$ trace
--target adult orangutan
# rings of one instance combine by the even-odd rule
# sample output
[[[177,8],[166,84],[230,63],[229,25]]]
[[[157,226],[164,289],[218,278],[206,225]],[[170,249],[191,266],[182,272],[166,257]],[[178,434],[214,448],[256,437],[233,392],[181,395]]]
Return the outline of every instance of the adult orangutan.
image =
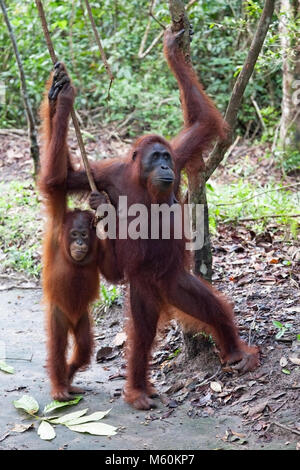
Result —
[[[137,239],[118,237],[113,241],[117,262],[118,271],[123,275],[130,288],[130,322],[128,346],[129,350],[127,381],[125,388],[125,400],[138,409],[149,409],[153,404],[153,390],[147,375],[150,350],[155,336],[158,320],[162,312],[175,310],[190,318],[196,319],[208,331],[212,333],[219,348],[221,362],[235,365],[237,369],[243,372],[254,369],[259,363],[259,355],[257,347],[248,347],[239,337],[231,308],[211,286],[190,273],[188,256],[185,250],[185,238],[162,239],[161,232],[159,238]],[[128,207],[139,202],[150,209],[152,204],[166,203],[170,206],[177,202],[181,170],[186,167],[191,175],[203,166],[202,153],[216,137],[224,138],[226,131],[225,123],[213,103],[206,95],[191,66],[186,64],[178,43],[178,35],[167,30],[164,42],[164,52],[170,68],[173,72],[179,85],[184,121],[184,129],[170,142],[159,136],[151,134],[138,138],[127,157],[95,162],[92,167],[94,176],[98,189],[106,191],[114,207],[119,208],[119,196],[127,196]],[[88,190],[88,181],[85,173],[68,168],[67,189],[73,191]],[[101,202],[98,193],[91,193],[90,204],[95,209]],[[68,114],[71,107],[65,107],[64,112]]]
[[[67,189],[66,185],[67,173],[72,167],[66,142],[69,114],[74,98],[74,90],[63,64],[57,64],[48,82],[41,110],[44,149],[42,157],[39,186],[45,198],[47,213],[47,219],[43,249],[43,283],[44,297],[47,304],[48,367],[51,383],[51,392],[54,399],[62,401],[70,399],[72,393],[81,391],[71,385],[75,372],[89,363],[93,345],[89,307],[92,301],[99,296],[99,264],[108,279],[115,280],[111,266],[115,269],[110,244],[97,238],[93,224],[94,215],[91,211],[71,210],[67,209]],[[74,352],[69,364],[65,358],[69,332],[74,336]],[[106,200],[102,195],[102,203]]]

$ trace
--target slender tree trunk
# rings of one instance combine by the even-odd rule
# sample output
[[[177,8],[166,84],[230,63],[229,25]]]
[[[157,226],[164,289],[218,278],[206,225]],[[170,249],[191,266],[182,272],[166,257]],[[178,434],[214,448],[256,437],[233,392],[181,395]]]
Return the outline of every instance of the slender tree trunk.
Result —
[[[85,3],[88,14],[95,38],[104,66],[109,77],[111,82],[112,82],[114,78],[107,60],[105,52],[102,46],[101,40],[98,32],[92,12],[90,5],[88,0],[85,0]]]
[[[206,182],[221,162],[232,141],[233,132],[235,127],[238,113],[245,90],[252,74],[271,22],[276,0],[266,0],[261,17],[258,24],[256,31],[250,46],[249,52],[234,86],[225,115],[225,119],[231,129],[231,133],[229,133],[228,138],[225,142],[218,142],[215,146],[208,159],[206,162]]]
[[[206,182],[221,162],[232,141],[233,132],[244,92],[250,78],[270,25],[275,5],[275,0],[266,0],[262,14],[258,24],[256,32],[251,44],[249,52],[239,76],[234,86],[232,94],[226,111],[225,118],[231,129],[226,142],[220,142],[216,144],[206,163],[206,168],[204,172],[189,178],[189,203],[200,204],[204,204],[204,218],[203,223],[204,241],[202,249],[195,251],[194,264],[194,272],[203,276],[206,280],[211,281],[212,277],[212,255],[209,228],[209,217],[206,193]],[[187,61],[190,60],[189,40],[188,36],[189,32],[189,24],[185,12],[184,3],[180,0],[169,0],[169,5],[172,22],[172,29],[176,30],[185,29],[185,33],[183,37],[182,47]],[[195,336],[188,332],[184,332],[185,351],[188,357],[194,357],[200,352],[207,348],[208,342],[201,336]],[[191,223],[194,231],[196,227],[196,222],[194,218]]]
[[[296,23],[296,19],[300,17],[300,1],[281,0],[281,10],[279,30],[283,56],[282,59],[282,110],[280,128],[280,144],[282,148],[289,151],[300,150],[300,112],[299,108],[300,102],[300,44],[299,33],[293,37],[292,29],[292,25]]]
[[[17,44],[10,20],[9,20],[4,0],[0,0],[0,4],[10,37],[13,47],[19,71],[21,87],[21,92],[24,104],[26,114],[27,118],[28,128],[28,133],[30,141],[30,154],[33,161],[34,167],[34,174],[35,178],[38,173],[40,161],[39,160],[39,148],[37,140],[37,134],[36,125],[29,99],[27,89],[25,75],[21,58],[18,49]]]

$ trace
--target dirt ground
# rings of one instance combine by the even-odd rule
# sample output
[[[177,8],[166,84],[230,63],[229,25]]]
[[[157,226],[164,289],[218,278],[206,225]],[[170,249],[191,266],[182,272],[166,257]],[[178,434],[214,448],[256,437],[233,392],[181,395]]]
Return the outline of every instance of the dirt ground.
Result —
[[[119,308],[111,310],[95,328],[96,351],[102,358],[100,363],[96,361],[96,353],[89,369],[78,374],[74,383],[85,389],[84,398],[73,410],[89,408],[89,413],[111,409],[104,422],[118,427],[118,433],[110,438],[76,433],[63,426],[56,426],[56,437],[51,441],[41,440],[37,434],[37,423],[22,411],[14,409],[13,402],[25,394],[32,396],[38,401],[41,410],[51,401],[45,363],[46,350],[40,289],[24,289],[19,287],[0,292],[0,337],[6,351],[6,362],[15,368],[14,374],[1,374],[0,449],[5,450],[209,450],[217,449],[232,450],[294,450],[299,439],[295,433],[299,419],[299,408],[296,401],[298,391],[293,381],[279,381],[280,369],[270,370],[282,355],[282,350],[275,348],[271,363],[265,359],[263,365],[257,372],[234,378],[221,371],[217,361],[215,367],[210,363],[209,371],[203,367],[203,362],[166,360],[160,364],[160,356],[170,354],[180,338],[177,326],[172,326],[158,342],[154,356],[153,379],[161,397],[156,400],[157,407],[149,411],[136,411],[125,403],[121,395],[124,384],[124,368],[123,347],[115,346],[110,354],[103,355],[103,346],[112,345],[118,333],[122,332],[122,315]],[[18,426],[33,423],[33,427],[23,432],[18,432]],[[214,391],[209,384],[221,383],[221,390]],[[70,411],[65,409],[57,414],[62,414]],[[117,344],[122,342],[119,334]]]
[[[33,428],[21,434],[13,430],[16,423],[24,422],[24,415],[13,407],[12,401],[24,394],[33,395],[43,406],[50,401],[49,385],[45,369],[45,338],[40,286],[18,274],[13,278],[2,272],[0,294],[0,340],[6,351],[6,362],[15,368],[15,374],[6,374],[0,371],[1,377],[0,449],[259,449],[300,449],[300,416],[299,401],[300,379],[300,346],[296,338],[300,331],[300,285],[299,244],[286,244],[280,230],[274,235],[268,229],[263,233],[254,233],[243,225],[235,226],[219,226],[218,235],[213,238],[214,272],[214,285],[232,300],[241,335],[246,341],[259,346],[261,350],[261,366],[253,372],[239,376],[221,367],[213,346],[208,346],[198,358],[190,360],[186,357],[180,326],[174,322],[162,328],[155,345],[151,371],[152,379],[160,395],[155,409],[145,412],[133,410],[122,399],[125,369],[124,348],[125,339],[123,306],[114,305],[106,311],[95,309],[95,353],[91,367],[78,375],[76,382],[87,389],[84,399],[73,409],[88,407],[90,411],[113,409],[105,421],[118,427],[118,434],[109,439],[75,433],[66,428],[57,430],[57,437],[51,442],[41,441]],[[25,136],[0,135],[0,181],[18,178],[29,178],[31,166]],[[104,156],[112,152],[119,153],[127,147],[118,140],[102,139],[87,144],[88,152]],[[267,168],[260,165],[255,177],[266,180],[272,169],[272,161]],[[259,146],[249,153],[256,165],[263,150]],[[241,145],[231,158],[242,157],[246,150]],[[284,327],[281,338],[273,321],[280,322]],[[217,178],[227,178],[222,171]],[[23,158],[15,158],[22,152]]]

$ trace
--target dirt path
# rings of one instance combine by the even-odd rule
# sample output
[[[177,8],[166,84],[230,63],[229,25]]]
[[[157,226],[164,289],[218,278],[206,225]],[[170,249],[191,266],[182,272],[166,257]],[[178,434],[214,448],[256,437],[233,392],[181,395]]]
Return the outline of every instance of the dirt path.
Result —
[[[110,438],[79,434],[61,426],[56,427],[57,437],[51,441],[43,441],[37,436],[36,427],[20,434],[11,430],[16,424],[28,422],[22,412],[14,408],[12,402],[24,394],[34,396],[40,404],[41,409],[50,402],[49,385],[45,368],[45,339],[41,301],[41,290],[11,289],[0,293],[0,337],[1,345],[5,344],[7,363],[15,368],[15,374],[6,374],[0,371],[1,377],[0,449],[107,449],[148,449],[152,450],[165,449],[295,449],[298,436],[286,432],[281,436],[273,437],[270,442],[262,442],[242,424],[242,416],[238,414],[230,416],[223,412],[214,416],[192,418],[188,416],[190,402],[184,402],[169,414],[170,408],[158,401],[158,408],[150,412],[135,411],[127,405],[119,395],[124,383],[123,379],[109,380],[110,376],[119,372],[119,360],[113,360],[103,365],[93,362],[89,370],[79,373],[76,382],[88,390],[83,399],[72,411],[89,407],[89,412],[112,408],[110,415],[105,419],[107,423],[117,426],[120,432]],[[229,429],[231,433],[246,434],[246,438],[237,442],[226,442],[223,436],[228,436]],[[95,332],[100,333],[96,327]]]

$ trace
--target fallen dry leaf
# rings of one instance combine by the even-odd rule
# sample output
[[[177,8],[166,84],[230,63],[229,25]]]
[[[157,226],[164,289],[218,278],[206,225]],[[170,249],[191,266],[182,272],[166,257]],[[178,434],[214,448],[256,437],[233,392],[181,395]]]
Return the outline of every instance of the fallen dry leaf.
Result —
[[[259,402],[254,406],[253,407],[249,407],[248,414],[249,417],[252,417],[257,414],[262,413],[268,404],[268,400],[263,400]]]
[[[106,360],[110,360],[114,358],[118,355],[118,351],[115,349],[109,346],[108,346],[100,348],[97,352],[96,357],[97,362],[101,362]]]
[[[182,389],[184,386],[184,382],[180,381],[179,381],[168,388],[165,393],[169,394],[167,395],[175,393]]]
[[[224,404],[226,404],[232,397],[231,393],[230,395],[226,396],[223,401],[224,401]]]
[[[113,345],[117,347],[119,347],[123,346],[126,341],[127,337],[126,333],[124,332],[118,332],[113,341]]]
[[[285,367],[287,365],[288,361],[286,357],[284,356],[280,358],[280,365],[281,367]]]
[[[14,432],[22,433],[28,430],[29,429],[34,427],[34,423],[25,424],[17,423],[16,423],[12,429],[10,430]]]
[[[291,361],[293,364],[300,365],[300,358],[295,356],[289,356],[290,363]]]
[[[244,434],[238,433],[232,430],[231,429],[232,434],[240,438],[244,438],[247,436]]]
[[[210,381],[210,386],[212,390],[218,393],[222,391],[222,386],[219,382],[213,381],[211,383]]]

